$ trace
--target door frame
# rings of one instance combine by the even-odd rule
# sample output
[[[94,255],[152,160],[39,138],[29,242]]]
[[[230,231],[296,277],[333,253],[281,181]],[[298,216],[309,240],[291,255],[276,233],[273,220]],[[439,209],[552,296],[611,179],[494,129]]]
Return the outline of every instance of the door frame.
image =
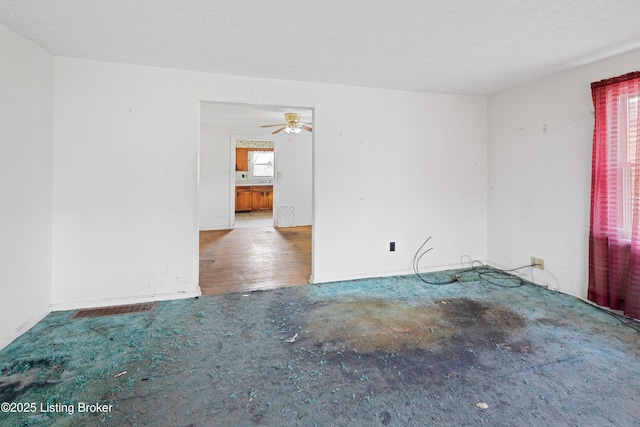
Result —
[[[236,134],[232,134],[230,137],[230,186],[229,221],[231,230],[235,228],[235,184],[236,172],[235,168],[236,162],[236,149],[238,140],[260,141],[273,142],[274,163],[273,193],[276,194],[277,178],[275,173],[276,167],[276,139],[264,136],[256,136]],[[272,223],[274,227],[277,223],[277,209],[273,208],[272,215]]]

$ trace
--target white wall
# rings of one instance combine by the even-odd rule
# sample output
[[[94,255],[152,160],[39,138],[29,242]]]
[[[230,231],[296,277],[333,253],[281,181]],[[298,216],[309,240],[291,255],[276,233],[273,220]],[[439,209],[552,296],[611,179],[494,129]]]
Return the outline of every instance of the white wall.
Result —
[[[488,258],[494,263],[511,268],[528,264],[531,256],[545,259],[545,271],[534,270],[534,282],[583,298],[587,296],[589,211],[590,207],[591,155],[593,122],[590,83],[636,70],[640,61],[640,50],[571,70],[555,76],[517,87],[489,97],[489,164],[488,187]]]
[[[201,129],[199,191],[199,230],[218,230],[231,228],[233,222],[230,205],[231,199],[230,175],[232,166],[231,153],[231,139],[234,134],[274,139],[275,145],[275,156],[276,176],[274,180],[274,215],[277,215],[278,206],[282,205],[295,206],[296,226],[312,225],[312,134],[306,131],[294,136],[290,136],[283,132],[272,136],[271,131],[259,133],[260,129],[254,130],[243,128],[245,132],[240,132],[236,129],[202,124]]]
[[[315,168],[314,281],[321,281],[409,273],[416,250],[428,236],[432,236],[433,251],[423,259],[422,271],[459,267],[460,256],[467,255],[479,260],[486,258],[486,98],[387,91],[358,88],[340,88],[335,92],[328,93],[331,101],[326,109],[316,108],[314,156]],[[396,252],[389,252],[390,241],[396,242]]]
[[[132,69],[125,66],[55,58],[54,150],[54,176],[53,301],[54,309],[108,305],[153,299],[157,300],[199,295],[197,267],[197,214],[196,187],[199,129],[199,103],[196,99],[180,91],[173,82],[172,73]]]
[[[229,229],[232,224],[230,205],[231,201],[230,187],[231,183],[231,139],[232,129],[204,124],[201,125],[199,191],[199,230],[216,230]]]
[[[314,109],[314,282],[409,272],[414,252],[426,236],[433,235],[434,251],[425,259],[424,270],[458,265],[461,254],[486,259],[486,100],[482,97],[449,96],[216,75],[64,58],[55,58],[54,255],[53,300],[57,307],[103,303],[109,300],[192,295],[198,291],[198,230],[197,159],[201,100],[266,105],[303,105]],[[396,240],[398,251],[389,253],[388,242]]]
[[[312,133],[303,131],[296,135],[289,135],[283,132],[275,135],[275,171],[274,196],[274,214],[277,218],[279,206],[295,206],[295,226],[312,225],[313,220],[312,207],[312,194],[313,190],[312,183],[313,174],[312,167]]]
[[[50,312],[51,296],[52,227],[52,137],[53,115],[53,56],[0,24],[0,123],[0,349]]]

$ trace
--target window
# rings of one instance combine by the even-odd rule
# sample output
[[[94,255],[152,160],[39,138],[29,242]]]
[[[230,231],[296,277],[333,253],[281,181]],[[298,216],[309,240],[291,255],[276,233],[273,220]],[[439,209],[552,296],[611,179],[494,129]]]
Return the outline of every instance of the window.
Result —
[[[621,203],[622,207],[619,211],[619,216],[618,220],[621,238],[630,239],[633,229],[632,213],[633,205],[633,195],[637,193],[636,185],[638,176],[638,169],[639,163],[638,154],[640,154],[638,150],[638,96],[631,97],[627,94],[621,94],[619,101],[620,105],[617,116],[610,117],[612,120],[616,120],[618,125],[617,141],[610,141],[617,145],[617,160],[619,179],[621,183],[617,199]]]
[[[588,298],[599,305],[621,310],[628,316],[640,319],[640,155],[638,130],[640,89],[640,71],[593,83],[591,87],[595,113],[593,140],[591,202],[591,216],[589,236],[589,279]]]
[[[249,161],[250,165],[251,177],[256,178],[273,178],[274,174],[274,151],[249,151]]]

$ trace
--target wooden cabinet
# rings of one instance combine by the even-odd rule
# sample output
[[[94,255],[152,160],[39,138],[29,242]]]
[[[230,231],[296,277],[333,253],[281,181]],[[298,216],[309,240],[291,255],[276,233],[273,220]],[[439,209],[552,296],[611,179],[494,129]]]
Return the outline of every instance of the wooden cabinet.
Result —
[[[251,211],[252,203],[252,196],[251,187],[247,186],[236,186],[235,209],[236,212]]]
[[[273,193],[272,186],[252,186],[251,188],[252,198],[252,204],[251,209],[252,211],[265,210],[271,210],[273,207]]]
[[[267,209],[269,210],[273,210],[273,187],[271,186],[270,185],[266,191],[265,189],[265,195],[267,199]]]
[[[249,211],[272,210],[273,208],[273,186],[269,185],[262,186],[240,186],[236,187],[235,212]]]
[[[248,149],[246,148],[236,148],[236,166],[235,164],[236,171],[248,171]]]

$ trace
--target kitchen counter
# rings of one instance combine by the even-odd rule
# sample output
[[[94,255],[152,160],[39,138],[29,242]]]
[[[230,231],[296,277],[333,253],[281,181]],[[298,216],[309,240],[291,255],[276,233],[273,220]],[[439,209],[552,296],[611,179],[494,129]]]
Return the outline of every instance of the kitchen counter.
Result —
[[[252,183],[248,182],[236,181],[235,185],[236,187],[245,186],[273,186],[273,183]]]

